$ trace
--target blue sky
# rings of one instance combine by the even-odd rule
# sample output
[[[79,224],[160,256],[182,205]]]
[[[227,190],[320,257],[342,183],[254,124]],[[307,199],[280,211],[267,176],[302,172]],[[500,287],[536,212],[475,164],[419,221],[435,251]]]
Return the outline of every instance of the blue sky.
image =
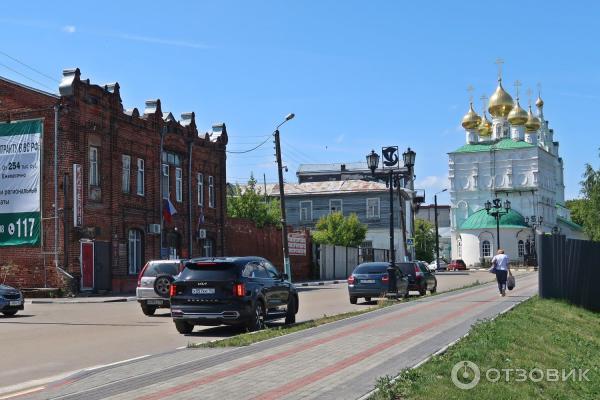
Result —
[[[546,116],[554,130],[565,162],[566,198],[577,197],[585,162],[598,166],[600,142],[596,120],[600,106],[600,35],[597,28],[598,2],[571,2],[567,7],[556,2],[448,2],[350,1],[318,1],[110,2],[89,7],[82,2],[14,2],[0,15],[0,75],[43,89],[57,91],[57,83],[5,56],[9,55],[58,80],[63,68],[80,67],[83,76],[98,84],[119,81],[125,107],[142,109],[145,99],[160,98],[164,109],[175,114],[195,110],[198,128],[209,130],[212,122],[226,122],[230,136],[229,150],[246,150],[263,141],[289,111],[297,115],[281,130],[284,161],[290,170],[284,177],[293,183],[298,163],[361,161],[372,148],[388,145],[411,146],[417,153],[417,187],[426,189],[429,196],[447,184],[447,153],[463,144],[466,137],[459,124],[468,106],[467,85],[475,86],[475,98],[493,93],[496,83],[496,58],[504,58],[504,86],[514,95],[513,81],[522,80],[522,105],[527,105],[526,89],[542,84]],[[244,182],[252,170],[257,178],[277,179],[271,142],[253,152],[228,157],[228,180]]]

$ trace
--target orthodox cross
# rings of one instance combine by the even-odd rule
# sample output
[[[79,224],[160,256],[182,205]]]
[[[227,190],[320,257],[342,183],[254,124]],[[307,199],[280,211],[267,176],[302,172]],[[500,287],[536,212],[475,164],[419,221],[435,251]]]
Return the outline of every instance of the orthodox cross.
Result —
[[[467,88],[467,90],[469,93],[469,98],[471,104],[473,101],[473,95],[474,87],[471,85],[470,84]]]
[[[518,80],[517,79],[514,83],[514,85],[516,89],[516,95],[517,101],[519,98],[519,87],[523,84]]]
[[[504,62],[504,60],[500,58],[498,58],[495,62],[498,66],[498,80],[501,81],[502,79],[502,65]]]

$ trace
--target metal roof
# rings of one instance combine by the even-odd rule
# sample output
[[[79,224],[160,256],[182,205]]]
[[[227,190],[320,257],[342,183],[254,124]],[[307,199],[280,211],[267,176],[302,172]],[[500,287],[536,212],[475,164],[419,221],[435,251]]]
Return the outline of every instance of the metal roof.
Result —
[[[23,88],[29,90],[36,92],[40,94],[48,96],[56,99],[60,98],[58,94],[48,92],[19,83],[4,77],[0,76],[0,80],[2,80],[6,82]]]
[[[485,209],[480,209],[465,220],[460,226],[460,230],[481,229],[489,229],[496,228],[496,219],[491,215],[489,215]],[[511,208],[506,215],[501,216],[499,225],[503,228],[522,228],[527,226],[522,215]]]
[[[344,171],[369,171],[368,167],[366,162],[352,162],[348,163],[310,164],[300,164],[297,171],[297,174],[308,173],[323,173],[342,172],[342,166],[346,166],[345,167]]]
[[[462,146],[453,152],[450,153],[480,152],[488,152],[492,150],[509,150],[523,148],[532,148],[537,146],[523,141],[515,141],[511,139],[503,139],[495,143],[487,143],[467,144]]]

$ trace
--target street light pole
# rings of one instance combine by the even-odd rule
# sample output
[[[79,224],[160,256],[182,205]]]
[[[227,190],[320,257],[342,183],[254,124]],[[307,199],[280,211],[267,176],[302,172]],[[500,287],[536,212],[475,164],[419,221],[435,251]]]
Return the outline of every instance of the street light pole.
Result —
[[[390,169],[389,174],[389,193],[390,215],[390,230],[389,234],[390,238],[390,265],[388,268],[389,284],[388,293],[396,293],[397,289],[396,281],[395,266],[395,257],[394,223],[394,217],[393,206],[394,200],[393,196],[394,188],[394,180],[393,171],[394,170]]]
[[[284,271],[288,276],[290,282],[292,278],[291,273],[291,268],[289,256],[289,250],[287,232],[284,185],[283,176],[283,170],[280,143],[280,135],[279,128],[288,121],[294,118],[295,114],[291,113],[286,116],[285,120],[276,127],[274,134],[276,153],[276,157],[278,168],[278,176],[280,200],[281,212],[282,233],[282,237],[284,265]]]
[[[488,200],[485,204],[485,208],[487,212],[487,214],[492,216],[496,219],[497,231],[497,248],[496,250],[500,249],[500,239],[499,222],[502,216],[508,214],[510,210],[511,206],[511,202],[505,199],[504,206],[502,205],[502,201],[498,198],[493,200],[493,203]],[[501,211],[503,207],[505,211]]]
[[[436,246],[436,270],[439,270],[439,240],[438,225],[438,221],[437,200],[437,194],[439,194],[447,191],[447,189],[443,189],[443,190],[435,194],[434,195],[434,212],[435,224]]]

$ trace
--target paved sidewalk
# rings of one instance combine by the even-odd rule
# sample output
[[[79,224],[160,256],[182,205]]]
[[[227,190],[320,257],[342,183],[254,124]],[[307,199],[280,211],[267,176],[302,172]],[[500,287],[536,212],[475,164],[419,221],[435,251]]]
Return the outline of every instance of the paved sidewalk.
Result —
[[[136,301],[136,296],[91,296],[89,297],[76,297],[68,298],[70,297],[60,298],[51,298],[29,299],[25,299],[25,304],[81,304],[100,303],[119,302]]]
[[[81,373],[18,397],[32,399],[110,399],[114,400],[203,399],[356,399],[373,389],[377,377],[396,374],[405,368],[413,366],[444,346],[463,336],[477,320],[492,317],[537,293],[537,273],[520,276],[517,288],[504,297],[498,295],[495,283],[430,297],[389,307],[355,317],[240,348],[214,349],[185,349]]]

